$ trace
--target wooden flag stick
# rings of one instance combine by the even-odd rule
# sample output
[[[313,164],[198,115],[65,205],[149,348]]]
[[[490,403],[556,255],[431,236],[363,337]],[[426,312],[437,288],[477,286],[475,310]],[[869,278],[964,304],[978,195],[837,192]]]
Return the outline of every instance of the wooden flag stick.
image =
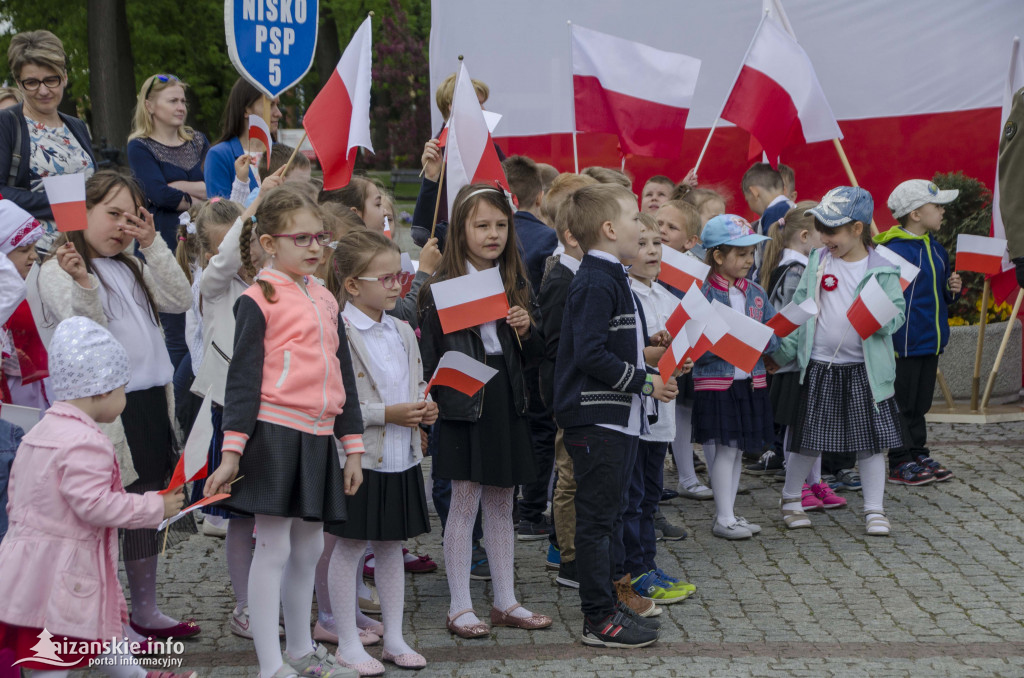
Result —
[[[447,152],[448,144],[446,144],[442,160],[442,164],[438,181],[437,196],[436,198],[430,234],[430,238],[434,238],[438,215],[439,211],[439,207],[442,195],[442,187],[446,169]]]
[[[994,364],[989,376],[981,403],[981,408],[985,409],[989,402],[998,372],[1000,367],[1022,304],[1024,300],[1024,289],[1020,289],[1017,296],[1005,331],[1000,344]]]
[[[294,149],[288,161],[284,167],[284,172],[283,170],[282,176],[286,176],[289,170],[291,165],[295,158],[298,153],[301,146],[305,141],[307,137],[307,133],[304,129],[304,132],[299,142]],[[269,168],[269,159],[267,164]]]
[[[168,522],[167,526],[164,528],[165,534],[161,551],[161,556],[163,556],[166,550],[169,531],[170,527],[172,523]],[[233,485],[244,477],[244,475],[238,477],[229,484],[229,486]]]
[[[984,283],[981,304],[979,329],[972,383],[971,406],[971,411],[979,411],[980,382],[981,366],[983,353],[985,330],[987,325],[988,303],[990,292],[990,282],[987,278]]]
[[[834,138],[833,142],[843,167],[852,186],[859,187],[858,183],[844,149],[839,138]],[[878,235],[879,231],[877,226],[872,216],[870,227],[872,236]]]
[[[947,382],[941,369],[937,369],[936,378],[941,391],[948,407],[951,410],[955,409],[955,402]]]

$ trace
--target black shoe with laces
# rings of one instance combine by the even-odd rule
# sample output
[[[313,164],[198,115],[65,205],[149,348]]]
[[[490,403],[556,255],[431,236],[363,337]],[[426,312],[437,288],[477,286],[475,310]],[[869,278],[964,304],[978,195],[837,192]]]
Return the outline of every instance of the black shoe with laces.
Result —
[[[755,463],[744,465],[745,471],[753,475],[759,475],[774,474],[779,470],[784,468],[783,459],[783,455],[778,453],[773,450],[767,450]]]
[[[624,613],[617,611],[599,620],[584,619],[582,641],[583,645],[617,648],[637,648],[649,646],[658,640],[659,632],[642,626]]]
[[[517,538],[520,541],[536,541],[546,539],[552,534],[554,530],[553,526],[550,522],[544,521],[536,523],[522,519],[519,523]]]

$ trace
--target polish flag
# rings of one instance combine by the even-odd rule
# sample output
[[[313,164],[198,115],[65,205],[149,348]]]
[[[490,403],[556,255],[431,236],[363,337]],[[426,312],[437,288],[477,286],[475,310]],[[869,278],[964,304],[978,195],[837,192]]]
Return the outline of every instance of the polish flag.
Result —
[[[266,150],[267,164],[269,168],[269,160],[272,149],[273,143],[269,126],[262,116],[254,114],[250,114],[248,119],[249,123],[248,133],[250,141],[254,139],[262,142]]]
[[[309,106],[303,119],[303,126],[323,169],[324,190],[332,190],[346,186],[350,181],[358,147],[373,151],[370,130],[371,42],[371,21],[368,17],[356,32],[326,84]]]
[[[85,230],[87,226],[85,187],[85,175],[80,173],[43,177],[43,184],[58,230],[62,232]]]
[[[883,245],[878,245],[875,250],[884,258],[899,269],[901,288],[905,291],[913,282],[920,272],[920,268],[910,262],[891,249]]]
[[[658,368],[663,381],[667,382],[677,368],[685,362],[688,354],[702,336],[705,325],[703,321],[692,319],[683,325],[658,363]]]
[[[773,330],[778,338],[784,338],[808,321],[812,317],[817,316],[818,308],[814,300],[809,298],[798,304],[791,302],[768,321],[765,325]]]
[[[189,482],[207,477],[208,473],[208,452],[211,438],[214,434],[211,415],[212,398],[208,393],[204,398],[187,439],[184,449],[172,474],[172,478],[168,487],[160,493],[172,491]]]
[[[663,246],[661,266],[658,280],[684,292],[690,288],[692,284],[702,285],[710,271],[710,267],[694,257],[678,251],[668,246]]]
[[[498,371],[482,363],[461,352],[452,350],[444,353],[427,386],[424,395],[424,399],[433,386],[446,386],[457,390],[469,396],[474,396]]]
[[[773,334],[773,329],[737,311],[715,299],[711,304],[713,310],[724,322],[727,327],[726,333],[711,346],[711,352],[734,366],[748,373],[752,372]]]
[[[847,316],[855,330],[862,339],[866,339],[895,317],[900,313],[898,307],[891,301],[873,275],[864,286],[856,299],[847,312]]]
[[[777,167],[780,154],[787,147],[840,138],[842,134],[826,99],[809,58],[802,48],[780,23],[765,16],[761,22],[749,47],[739,74],[726,101],[720,117],[748,131],[762,146],[772,166]]]
[[[677,159],[681,156],[684,131],[702,61],[686,55],[666,51],[572,24],[571,30],[575,128],[583,132],[603,132],[617,135],[623,154]]]
[[[965,271],[976,272],[988,275],[996,275],[1002,271],[1002,261],[1007,249],[1007,240],[1004,239],[964,234],[958,235],[956,252],[955,265],[957,271]]]
[[[688,323],[697,322],[700,330],[699,334],[691,334],[691,343],[693,347],[687,356],[695,361],[699,358],[728,331],[728,327],[720,317],[713,311],[710,303],[702,293],[699,285],[695,283],[690,287],[677,307],[666,322],[666,329],[674,338]]]
[[[504,319],[509,309],[508,300],[498,268],[493,267],[486,270],[469,274],[448,280],[432,284],[431,289],[444,333],[446,334],[482,324],[490,321]]]
[[[199,509],[217,502],[221,501],[230,497],[230,493],[222,493],[200,500],[189,506],[184,508],[176,515],[166,519],[157,527],[157,531],[162,530],[189,514]]]
[[[185,470],[187,462],[185,454],[182,454],[179,458],[168,485],[165,489],[159,491],[158,494],[166,494],[175,491],[187,483],[196,480],[208,477],[208,467],[205,463],[199,471],[190,476]]]
[[[446,186],[449,214],[453,214],[455,198],[462,187],[469,184],[481,182],[496,186],[510,193],[507,180],[491,136],[487,120],[484,114],[464,61],[461,65],[454,92],[448,126],[445,157],[446,169]]]
[[[392,229],[391,229],[389,217],[385,215],[384,220],[384,226],[383,235],[389,239],[393,239]]]
[[[487,124],[488,130],[492,135],[497,125],[502,118],[501,114],[486,109],[482,109],[485,120]],[[443,148],[447,142],[448,128],[448,123],[446,122],[438,138],[438,144],[439,148]]]

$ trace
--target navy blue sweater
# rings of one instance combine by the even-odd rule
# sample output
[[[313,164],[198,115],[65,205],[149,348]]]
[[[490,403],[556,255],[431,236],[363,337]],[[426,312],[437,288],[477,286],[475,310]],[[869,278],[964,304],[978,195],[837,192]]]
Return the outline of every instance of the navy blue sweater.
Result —
[[[633,295],[626,272],[620,264],[586,255],[570,286],[566,300],[555,368],[554,393],[554,412],[557,423],[563,429],[588,425],[604,424],[628,426],[633,394],[641,394],[646,378],[646,371],[637,367],[636,323],[641,322],[641,335],[646,342],[647,335],[642,308]]]
[[[539,294],[546,260],[551,256],[558,245],[558,239],[555,231],[529,212],[520,210],[515,213],[515,227],[530,281],[535,295]]]

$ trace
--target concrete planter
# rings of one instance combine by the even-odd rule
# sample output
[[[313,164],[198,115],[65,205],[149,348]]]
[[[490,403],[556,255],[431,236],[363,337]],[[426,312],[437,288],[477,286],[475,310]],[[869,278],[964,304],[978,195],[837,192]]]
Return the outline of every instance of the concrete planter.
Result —
[[[939,365],[956,401],[970,401],[975,354],[980,325],[951,326],[949,342],[939,361]],[[1015,319],[1014,326],[992,393],[991,403],[1000,404],[1018,401],[1021,386],[1022,352],[1022,330],[1020,321]],[[986,383],[995,361],[999,346],[1006,328],[1006,321],[986,325],[981,375],[981,394],[983,394]],[[933,396],[936,405],[945,402],[940,389],[936,386]]]

